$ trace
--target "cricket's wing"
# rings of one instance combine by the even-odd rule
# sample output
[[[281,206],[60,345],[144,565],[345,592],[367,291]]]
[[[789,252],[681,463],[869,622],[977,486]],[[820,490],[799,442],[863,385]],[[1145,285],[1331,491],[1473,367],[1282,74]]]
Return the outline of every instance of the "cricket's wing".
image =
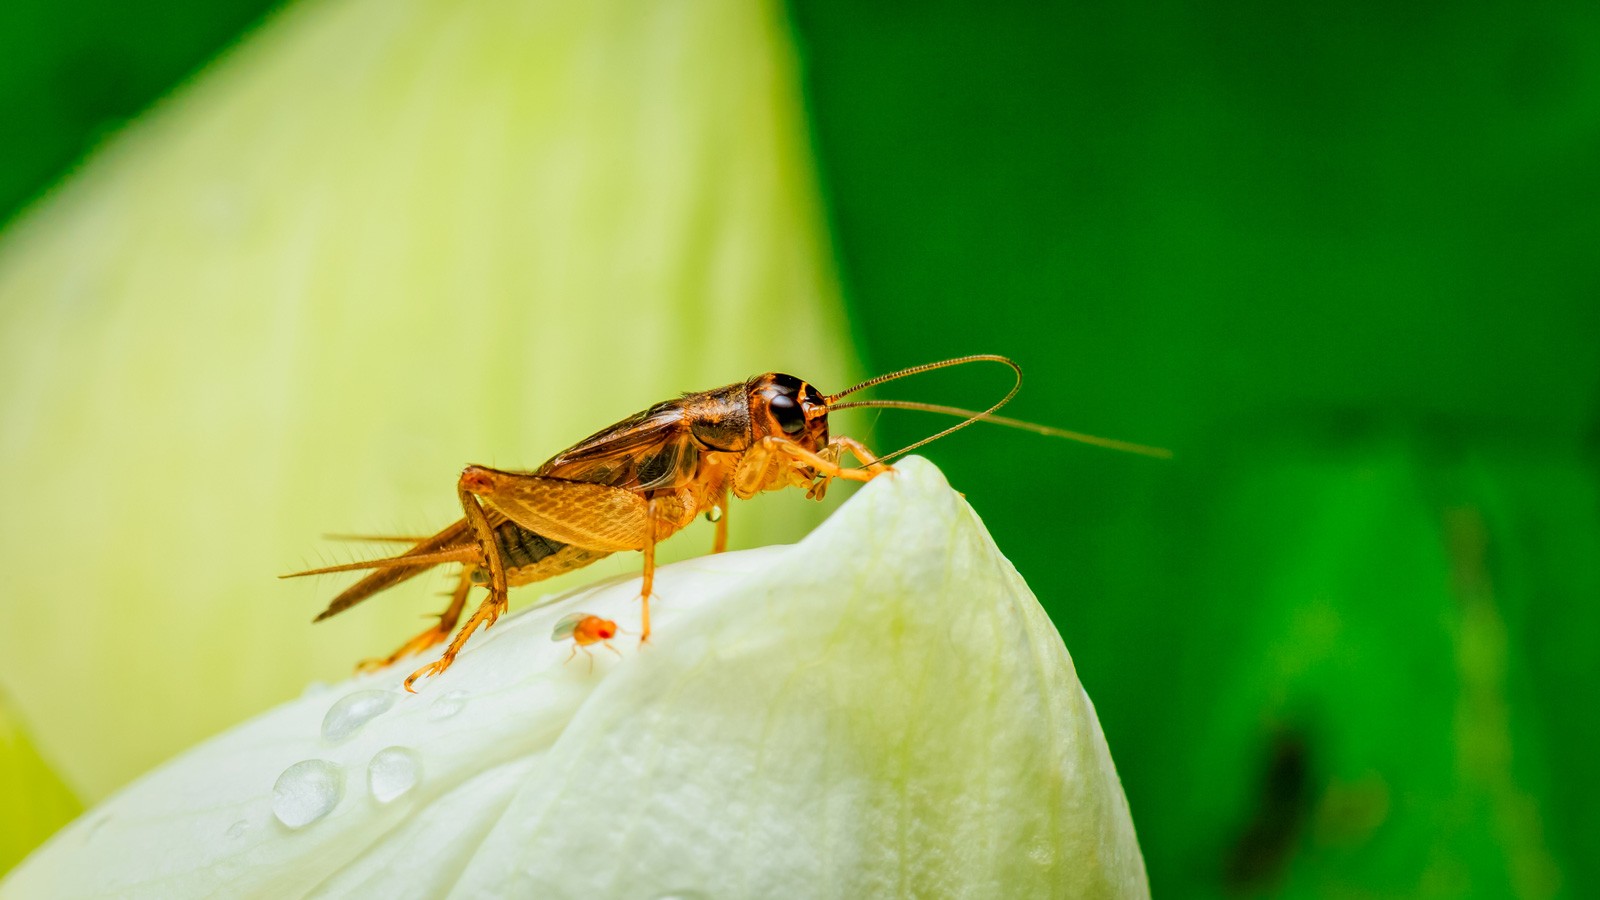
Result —
[[[629,491],[664,490],[680,487],[692,480],[698,468],[700,451],[691,434],[690,423],[681,401],[669,401],[650,408],[591,436],[546,462],[533,474],[562,480],[601,484]]]

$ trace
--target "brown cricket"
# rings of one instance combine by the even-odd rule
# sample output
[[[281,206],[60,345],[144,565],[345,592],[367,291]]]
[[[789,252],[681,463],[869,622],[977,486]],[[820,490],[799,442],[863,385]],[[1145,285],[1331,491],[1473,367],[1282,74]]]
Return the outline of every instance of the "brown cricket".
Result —
[[[336,596],[314,621],[320,621],[438,565],[454,563],[462,567],[448,606],[434,624],[387,657],[363,662],[363,668],[384,666],[443,642],[457,625],[473,585],[486,584],[488,594],[438,659],[405,678],[408,692],[417,679],[446,671],[477,627],[490,627],[508,607],[507,588],[540,581],[589,565],[617,551],[643,551],[640,642],[647,640],[656,546],[706,512],[716,521],[713,553],[726,550],[729,494],[745,500],[758,493],[791,486],[805,488],[809,498],[821,500],[832,478],[865,481],[891,470],[886,461],[980,420],[1152,456],[1168,456],[1167,451],[994,416],[1019,390],[1022,370],[1007,357],[983,354],[920,365],[864,381],[830,396],[792,375],[772,373],[660,403],[589,436],[528,473],[468,465],[457,480],[457,492],[466,517],[423,539],[401,555],[292,573],[291,577],[367,569],[377,569]],[[983,412],[909,401],[870,400],[839,403],[840,398],[881,383],[937,369],[975,362],[995,362],[1011,367],[1016,380],[1006,396]],[[829,411],[858,407],[913,409],[965,417],[964,421],[886,456],[877,457],[853,437],[829,436]],[[841,465],[847,451],[861,463],[857,468]]]

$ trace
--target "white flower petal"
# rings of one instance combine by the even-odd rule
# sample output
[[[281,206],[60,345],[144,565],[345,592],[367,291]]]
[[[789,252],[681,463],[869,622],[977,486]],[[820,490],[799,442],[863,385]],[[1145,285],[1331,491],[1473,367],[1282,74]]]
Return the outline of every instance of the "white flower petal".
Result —
[[[690,560],[660,571],[651,644],[563,664],[570,646],[548,640],[558,619],[579,608],[634,627],[638,579],[613,580],[506,619],[472,644],[455,666],[335,744],[322,738],[323,719],[338,699],[359,690],[396,689],[405,665],[288,703],[185,754],[138,781],[61,833],[0,887],[9,896],[363,895],[368,896],[808,896],[812,895],[1145,896],[1148,891],[1129,812],[1093,711],[1051,622],[972,512],[928,462],[909,458],[892,477],[877,478],[802,543]],[[325,817],[291,830],[273,815],[273,787],[281,773],[303,760],[323,760],[342,771],[342,798]],[[367,766],[393,747],[410,748],[421,771],[415,787],[383,804],[368,792]]]

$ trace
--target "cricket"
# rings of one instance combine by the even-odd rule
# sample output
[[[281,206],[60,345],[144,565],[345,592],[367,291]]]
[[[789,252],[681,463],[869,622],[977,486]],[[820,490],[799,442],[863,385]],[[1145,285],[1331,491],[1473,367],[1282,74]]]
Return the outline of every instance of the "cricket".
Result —
[[[448,670],[475,630],[490,627],[508,608],[508,590],[582,568],[619,551],[643,553],[640,644],[648,641],[656,546],[704,514],[715,522],[713,554],[727,547],[729,496],[747,500],[759,493],[795,486],[820,501],[833,479],[865,482],[891,471],[888,461],[980,421],[1154,457],[1170,457],[1167,450],[1064,430],[996,415],[1020,390],[1021,366],[1003,355],[977,354],[924,364],[868,379],[828,396],[795,375],[771,373],[659,403],[583,439],[531,471],[510,471],[469,464],[455,486],[465,516],[430,537],[378,538],[415,544],[399,555],[313,569],[281,576],[287,578],[362,570],[373,570],[336,596],[313,621],[325,620],[376,594],[443,564],[461,566],[449,603],[433,624],[388,656],[363,662],[361,668],[381,668],[450,640],[441,657],[407,676],[403,686],[413,693],[416,681]],[[930,371],[982,362],[1008,366],[1015,377],[1009,392],[983,411],[913,401],[874,399],[840,402],[843,398],[881,384]],[[829,435],[829,413],[850,408],[908,409],[962,417],[962,421],[889,454],[878,457],[854,437]],[[456,631],[473,587],[482,585],[488,594]],[[847,452],[858,465],[844,465]]]

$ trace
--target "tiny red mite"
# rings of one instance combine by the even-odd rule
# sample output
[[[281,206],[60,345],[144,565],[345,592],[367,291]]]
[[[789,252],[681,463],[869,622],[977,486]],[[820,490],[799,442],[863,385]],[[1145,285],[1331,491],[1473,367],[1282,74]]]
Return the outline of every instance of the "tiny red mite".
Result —
[[[558,642],[569,639],[573,641],[573,646],[565,661],[570,662],[580,649],[589,657],[591,671],[593,666],[593,657],[588,646],[598,643],[620,656],[620,652],[609,641],[620,632],[616,622],[583,612],[574,612],[559,620],[552,631],[551,640]]]

